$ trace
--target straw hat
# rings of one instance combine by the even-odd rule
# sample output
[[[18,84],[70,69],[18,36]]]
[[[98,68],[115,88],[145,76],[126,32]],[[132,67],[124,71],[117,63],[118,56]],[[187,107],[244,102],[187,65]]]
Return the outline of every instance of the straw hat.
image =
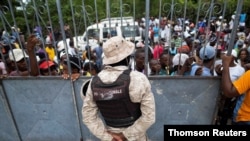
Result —
[[[123,37],[119,36],[116,36],[111,38],[104,43],[103,44],[103,51],[104,55],[103,60],[103,64],[113,64],[118,62],[124,59],[128,56],[132,54],[135,48],[135,47],[134,43],[130,42],[131,41],[126,41]]]

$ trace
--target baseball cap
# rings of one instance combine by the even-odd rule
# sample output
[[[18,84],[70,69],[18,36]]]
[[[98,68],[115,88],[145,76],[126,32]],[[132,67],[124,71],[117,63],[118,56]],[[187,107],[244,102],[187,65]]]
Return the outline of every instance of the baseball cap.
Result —
[[[40,69],[47,69],[52,66],[56,64],[55,63],[49,60],[48,61],[44,60],[39,66]]]
[[[172,62],[174,67],[175,66],[179,65],[183,66],[187,58],[188,60],[189,56],[187,54],[183,53],[178,53],[173,57]]]
[[[209,45],[206,46],[201,48],[199,52],[199,55],[202,60],[207,60],[212,59],[215,55],[215,48]]]

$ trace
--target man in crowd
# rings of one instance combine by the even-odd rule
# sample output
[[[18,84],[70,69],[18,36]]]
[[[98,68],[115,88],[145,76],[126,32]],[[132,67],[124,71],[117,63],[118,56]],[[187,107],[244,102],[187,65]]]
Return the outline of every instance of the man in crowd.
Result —
[[[223,69],[222,74],[222,90],[224,95],[230,98],[236,97],[238,98],[237,101],[236,106],[234,110],[233,121],[234,124],[241,125],[250,125],[250,103],[249,105],[250,95],[250,72],[249,70],[247,71],[240,77],[236,81],[232,82],[230,78],[230,69],[229,71],[230,64],[233,60],[234,58],[231,54],[231,56],[224,55],[222,58]]]

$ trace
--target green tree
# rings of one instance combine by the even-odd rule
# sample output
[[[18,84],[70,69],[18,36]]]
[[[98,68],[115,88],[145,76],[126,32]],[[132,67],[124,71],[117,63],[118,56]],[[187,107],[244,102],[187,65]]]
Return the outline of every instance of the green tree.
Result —
[[[41,27],[45,27],[51,22],[54,29],[60,29],[59,22],[58,10],[56,0],[33,0],[29,3],[23,7],[25,11],[17,10],[16,7],[21,7],[19,1],[11,0],[12,9],[15,19],[12,18],[11,12],[8,0],[0,0],[0,9],[3,13],[1,17],[0,28],[4,28],[5,24],[8,30],[14,25],[14,21],[16,21],[18,27],[23,31],[28,31],[28,27],[31,31],[39,22]],[[69,24],[73,29],[73,17],[75,20],[77,30],[77,34],[82,34],[84,31],[86,26],[90,25],[96,22],[96,19],[100,20],[107,17],[106,6],[106,0],[77,0],[72,0],[73,5],[70,4],[70,0],[61,0],[61,6],[60,10],[63,17],[63,22]],[[170,18],[171,13],[173,16],[173,20],[179,17],[184,17],[185,0],[161,0],[162,4],[160,6],[160,0],[150,0],[150,7],[149,12],[151,16],[159,17],[159,12],[163,16]],[[138,19],[145,16],[145,1],[141,0],[122,0],[123,6],[122,5],[123,10],[122,15],[125,16],[133,16],[135,11],[135,18]],[[198,4],[199,0],[187,0],[186,17],[194,21],[195,21],[198,14]],[[111,17],[118,17],[121,15],[120,10],[120,0],[110,0],[110,13]],[[237,4],[237,0],[227,0],[227,7],[225,15],[225,19],[230,20],[232,13],[236,10]],[[201,0],[202,4],[201,10],[199,14],[201,18],[202,17],[207,17],[208,15],[206,9],[210,8],[209,7],[210,0]],[[250,15],[250,11],[248,10],[250,6],[250,1],[245,0],[242,11],[249,15]],[[225,0],[214,0],[215,4],[217,4],[217,8],[223,9]],[[212,16],[218,16],[222,15],[222,11],[220,12],[214,12]],[[173,11],[171,11],[171,5],[173,1],[175,5]],[[86,12],[86,20],[84,17],[84,8]],[[96,1],[97,5],[97,9],[95,9],[95,1]],[[72,8],[74,13],[72,16]],[[249,26],[249,21],[246,25]],[[46,3],[48,2],[48,8]],[[247,16],[247,22],[249,19]],[[94,12],[97,11],[97,14]],[[24,18],[27,17],[27,20]],[[28,23],[29,27],[26,24]]]

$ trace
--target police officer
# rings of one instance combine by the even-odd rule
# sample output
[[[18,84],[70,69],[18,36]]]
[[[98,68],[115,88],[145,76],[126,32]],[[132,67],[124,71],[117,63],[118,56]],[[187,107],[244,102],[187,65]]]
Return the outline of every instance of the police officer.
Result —
[[[87,90],[86,95],[83,99],[82,117],[84,123],[93,134],[98,138],[104,141],[123,141],[127,140],[140,141],[146,141],[147,137],[146,132],[152,125],[155,121],[155,102],[150,83],[147,77],[143,73],[135,71],[131,71],[129,67],[130,56],[134,51],[135,47],[133,43],[125,40],[123,37],[115,36],[106,41],[103,45],[103,51],[104,55],[103,62],[104,66],[103,70],[91,79]]]

